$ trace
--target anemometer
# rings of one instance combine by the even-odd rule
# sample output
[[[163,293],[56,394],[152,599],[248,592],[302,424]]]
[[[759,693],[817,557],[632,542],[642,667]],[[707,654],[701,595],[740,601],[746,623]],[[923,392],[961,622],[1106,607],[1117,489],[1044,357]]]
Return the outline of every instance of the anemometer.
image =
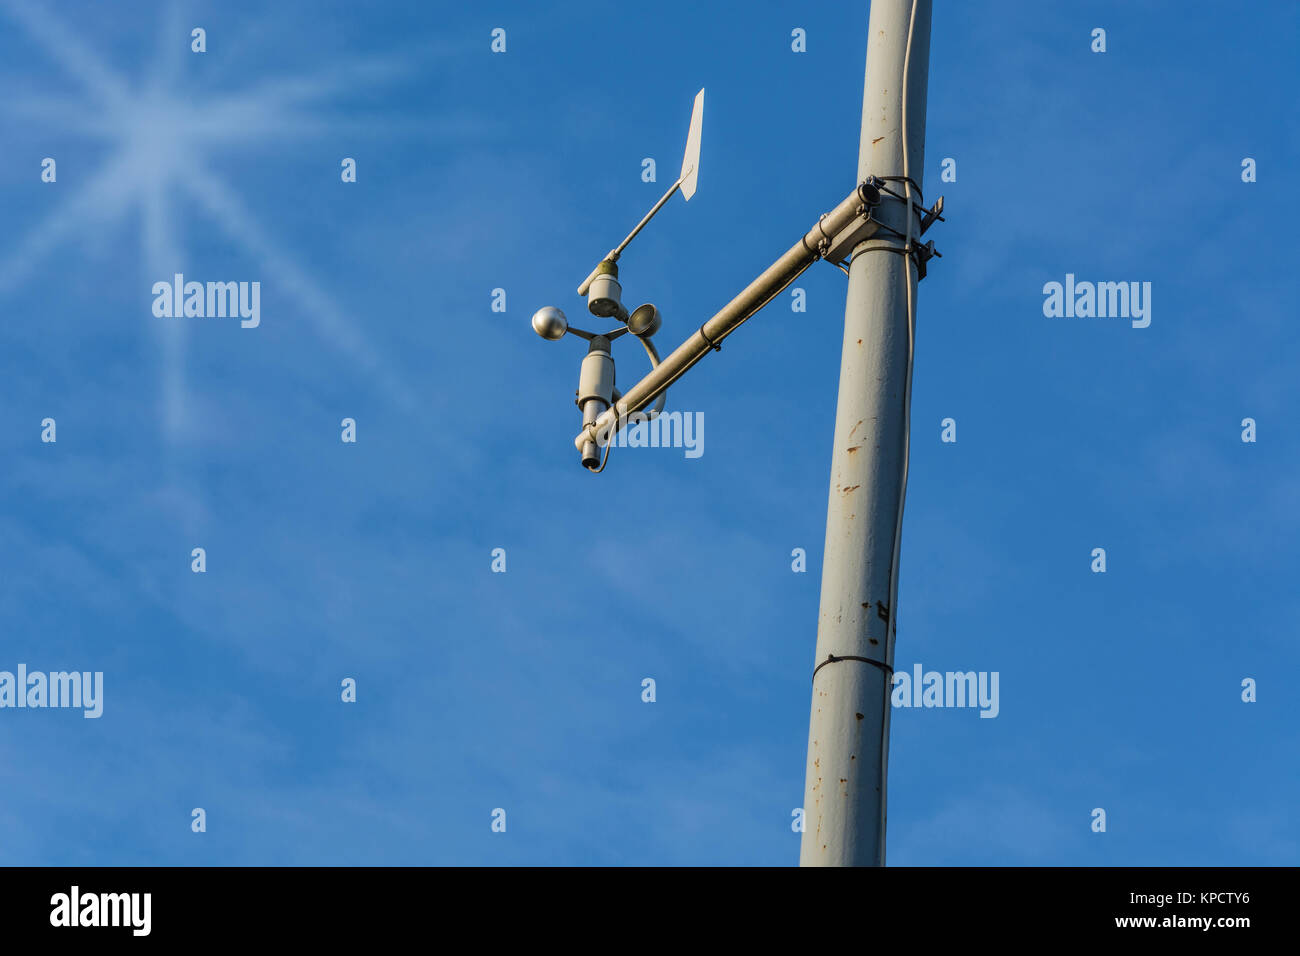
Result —
[[[586,296],[588,310],[596,318],[616,318],[623,326],[607,333],[597,334],[570,327],[564,313],[556,307],[543,307],[532,316],[532,327],[542,338],[554,341],[568,333],[589,341],[589,348],[580,368],[577,402],[583,416],[584,435],[577,442],[583,466],[596,473],[603,471],[615,431],[606,428],[604,460],[599,454],[600,436],[586,433],[612,405],[622,397],[615,386],[615,365],[611,351],[611,341],[628,333],[640,340],[648,355],[653,369],[658,368],[660,359],[651,338],[662,326],[662,318],[656,306],[647,302],[629,313],[621,302],[622,291],[617,263],[624,250],[676,192],[681,191],[684,200],[689,201],[695,193],[698,179],[703,114],[704,92],[702,88],[695,98],[680,176],[626,237],[603,258],[577,289],[578,296]],[[659,393],[657,403],[646,418],[658,416],[666,401],[666,388]]]
[[[642,420],[651,420],[664,410],[667,388],[709,352],[719,350],[723,339],[782,292],[817,259],[825,258],[847,272],[845,265],[856,250],[894,252],[909,256],[924,279],[928,258],[938,255],[932,241],[923,245],[914,242],[935,220],[942,220],[942,196],[929,211],[914,202],[921,192],[907,177],[868,177],[769,268],[665,359],[661,359],[651,339],[662,327],[662,317],[654,304],[646,303],[629,313],[623,304],[617,261],[630,243],[678,190],[688,202],[697,189],[704,97],[702,88],[695,98],[680,176],[627,236],[600,261],[576,291],[586,297],[588,311],[597,318],[618,320],[621,326],[607,333],[594,333],[571,327],[562,309],[547,306],[532,315],[532,328],[544,339],[555,341],[570,333],[588,341],[588,350],[581,364],[576,402],[582,414],[582,429],[574,441],[584,467],[596,474],[604,470],[615,435],[631,417],[652,405]],[[625,394],[616,388],[612,341],[629,333],[639,340],[649,356],[652,371]]]

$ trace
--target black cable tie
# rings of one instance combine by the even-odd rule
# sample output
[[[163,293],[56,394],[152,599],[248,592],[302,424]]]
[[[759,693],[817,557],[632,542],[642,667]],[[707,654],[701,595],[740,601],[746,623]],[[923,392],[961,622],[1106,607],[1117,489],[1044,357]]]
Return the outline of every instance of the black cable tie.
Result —
[[[699,330],[699,333],[709,347],[716,352],[721,350],[720,344],[715,344],[709,337],[705,331],[705,325],[702,325]]]
[[[884,251],[891,252],[903,255],[909,255],[909,250],[903,247],[884,245],[879,246],[874,246],[860,250],[857,254],[870,251]]]
[[[917,183],[909,177],[899,176],[883,176],[876,178],[882,181],[889,182],[904,182],[909,183],[923,203],[923,194],[921,189]]]
[[[818,670],[819,670],[827,664],[848,660],[865,662],[873,665],[879,668],[892,678],[894,672],[893,668],[889,664],[869,658],[858,656],[836,656],[829,653],[826,660],[817,665],[813,672],[813,680]]]

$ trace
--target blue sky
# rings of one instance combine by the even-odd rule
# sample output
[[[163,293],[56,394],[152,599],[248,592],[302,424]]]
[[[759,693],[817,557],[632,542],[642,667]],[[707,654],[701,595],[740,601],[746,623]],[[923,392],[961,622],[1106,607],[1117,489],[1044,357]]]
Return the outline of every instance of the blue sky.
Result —
[[[780,298],[670,392],[670,407],[705,414],[705,454],[619,448],[600,477],[581,469],[573,449],[578,342],[538,340],[528,316],[551,303],[587,328],[574,287],[672,181],[696,89],[708,89],[700,191],[688,205],[675,198],[621,261],[627,302],[655,301],[666,318],[659,345],[671,350],[853,187],[868,4],[697,5],[344,3],[0,3],[0,282],[4,506],[0,510],[0,669],[104,671],[104,716],[61,710],[0,710],[0,864],[794,864],[803,775],[845,278],[823,262],[802,277],[807,313]],[[936,4],[932,33],[925,195],[945,194],[947,221],[929,234],[944,254],[921,285],[896,667],[999,672],[1001,712],[896,709],[891,743],[889,860],[895,864],[1294,864],[1298,859],[1297,554],[1297,283],[1287,225],[1296,219],[1295,4],[1275,1],[1225,13],[1221,3]],[[261,281],[261,325],[153,316],[151,285],[178,272],[198,280]],[[1044,317],[1042,286],[1065,277],[1152,283],[1152,323]],[[620,343],[621,387],[645,369],[639,350]],[[357,183],[340,182],[341,158],[357,159]],[[207,573],[190,572],[191,548],[207,549]],[[942,418],[957,419],[958,442],[940,443]],[[642,158],[657,159],[659,183],[641,182]],[[808,573],[791,573],[794,547],[808,550]],[[1092,28],[1107,30],[1107,53],[1090,52]],[[42,158],[57,159],[57,183],[40,181]],[[342,678],[357,680],[357,703],[340,702]],[[1107,833],[1090,831],[1092,808],[1107,809]],[[1094,547],[1107,549],[1107,573],[1089,571]],[[492,549],[507,549],[507,573],[490,572]],[[1257,160],[1258,183],[1241,182],[1242,158]],[[358,442],[340,442],[342,418],[356,419]],[[1241,442],[1242,418],[1257,419],[1258,442]],[[506,53],[489,51],[492,28],[507,30]],[[207,52],[189,51],[194,26],[207,30]],[[943,158],[956,159],[957,182],[938,181]],[[206,809],[207,833],[191,833],[192,808]],[[57,419],[57,443],[40,441],[43,418]],[[1258,681],[1258,702],[1241,702],[1243,678]],[[790,51],[793,28],[807,31],[807,53]],[[641,702],[642,678],[656,679],[657,702]],[[507,832],[490,832],[495,807],[507,809]]]

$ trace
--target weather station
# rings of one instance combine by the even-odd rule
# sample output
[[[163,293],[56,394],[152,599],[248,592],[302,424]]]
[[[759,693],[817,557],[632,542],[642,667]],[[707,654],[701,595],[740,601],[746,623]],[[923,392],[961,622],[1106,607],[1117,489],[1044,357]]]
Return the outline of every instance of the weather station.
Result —
[[[590,344],[581,364],[577,397],[583,427],[574,440],[582,465],[595,474],[605,469],[616,434],[638,415],[660,415],[668,388],[816,262],[825,259],[849,276],[833,450],[807,764],[801,865],[883,865],[890,700],[897,619],[898,562],[907,479],[917,286],[938,251],[920,238],[943,216],[942,196],[926,209],[921,193],[932,0],[872,0],[857,174],[854,188],[736,296],[661,360],[650,338],[663,326],[658,309],[648,302],[629,313],[622,304],[618,260],[630,243],[679,189],[687,201],[695,194],[699,172],[704,90],[695,97],[681,175],[625,239],[602,259],[577,289],[594,317],[619,321],[619,327],[601,334],[570,328],[561,309],[546,306],[532,315],[533,330],[550,341],[572,333]],[[651,371],[625,392],[616,387],[612,342],[629,333],[640,340],[650,358]]]

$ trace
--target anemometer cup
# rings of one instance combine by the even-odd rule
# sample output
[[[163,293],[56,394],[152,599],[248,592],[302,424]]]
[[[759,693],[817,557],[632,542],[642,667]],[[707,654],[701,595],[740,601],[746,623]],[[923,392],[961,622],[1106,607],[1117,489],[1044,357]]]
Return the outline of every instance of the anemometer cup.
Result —
[[[629,331],[635,336],[645,339],[657,333],[662,325],[662,317],[658,309],[652,304],[646,303],[634,310],[628,318],[626,324]]]
[[[535,312],[531,321],[534,331],[542,338],[551,341],[556,341],[563,337],[569,329],[566,316],[560,309],[553,307],[545,307]]]

